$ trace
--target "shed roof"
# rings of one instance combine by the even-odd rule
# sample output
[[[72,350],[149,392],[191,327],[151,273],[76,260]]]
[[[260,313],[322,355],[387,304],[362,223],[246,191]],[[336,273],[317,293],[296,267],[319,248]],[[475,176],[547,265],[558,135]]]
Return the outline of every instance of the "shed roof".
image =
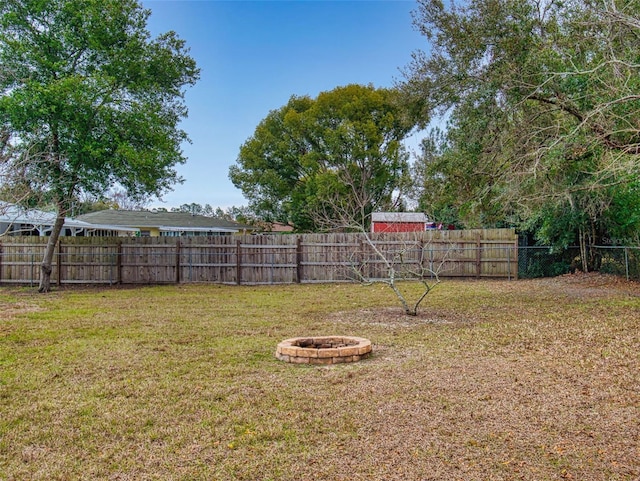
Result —
[[[424,213],[402,212],[373,212],[372,215],[372,222],[409,222],[424,223],[429,222],[428,217]]]

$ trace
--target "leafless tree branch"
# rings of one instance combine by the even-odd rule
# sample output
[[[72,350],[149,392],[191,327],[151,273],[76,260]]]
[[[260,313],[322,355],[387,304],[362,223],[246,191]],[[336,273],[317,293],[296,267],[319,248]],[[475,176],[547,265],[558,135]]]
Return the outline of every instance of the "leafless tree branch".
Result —
[[[425,241],[421,233],[407,233],[404,240],[393,240],[375,239],[372,234],[362,231],[363,246],[354,252],[351,263],[355,280],[367,285],[378,283],[386,285],[392,290],[400,302],[406,315],[416,316],[420,305],[430,292],[441,282],[440,275],[452,267],[453,263],[451,256],[454,247],[449,244],[442,244],[439,248],[431,241]],[[411,300],[401,287],[400,283],[406,281],[420,282],[423,288],[416,299]]]

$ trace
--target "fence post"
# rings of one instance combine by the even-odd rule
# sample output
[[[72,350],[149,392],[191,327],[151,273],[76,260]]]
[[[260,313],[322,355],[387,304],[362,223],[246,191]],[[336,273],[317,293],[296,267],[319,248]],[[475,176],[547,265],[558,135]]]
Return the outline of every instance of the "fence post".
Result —
[[[302,236],[298,235],[296,241],[296,283],[300,283],[303,275],[302,270],[302,242],[301,237]]]
[[[241,240],[237,240],[236,243],[236,283],[237,285],[241,285],[241,273],[242,269],[241,256]]]
[[[624,247],[625,262],[626,280],[629,281],[629,262],[628,251],[628,247]]]
[[[116,277],[117,275],[116,283],[120,285],[122,282],[123,277],[122,272],[122,241],[118,241],[117,243],[116,260]]]
[[[360,275],[364,276],[365,269],[369,272],[369,265],[366,264],[366,260],[368,259],[368,253],[364,252],[365,246],[363,236],[358,236],[358,250],[356,258],[357,264],[357,269]],[[367,244],[368,249],[369,244]]]
[[[175,281],[176,284],[179,284],[181,279],[180,273],[180,269],[181,263],[180,265],[181,245],[179,238],[176,242],[176,250],[175,254],[176,258],[175,263],[176,272]]]
[[[418,251],[419,270],[420,274],[420,278],[423,279],[424,277],[424,271],[425,267],[424,266],[425,260],[424,256],[425,246],[424,238],[421,238],[418,243],[419,253]]]
[[[434,243],[433,238],[432,236],[429,242],[429,267],[430,279],[433,279],[434,274]],[[442,249],[439,248],[435,250],[436,253],[441,251]],[[444,265],[444,260],[443,261],[442,265]],[[443,258],[444,259],[444,255]]]
[[[110,286],[114,284],[114,270],[116,259],[115,261],[116,254],[112,253],[108,254],[109,264],[109,284]]]
[[[3,259],[3,245],[1,241],[0,244],[0,284],[2,284],[3,278],[3,271],[2,267]]]
[[[476,278],[480,278],[481,276],[481,268],[482,270],[481,263],[481,238],[479,234],[476,239]]]
[[[61,286],[62,274],[62,260],[61,258],[63,254],[62,239],[61,237],[58,241],[57,248],[57,287]]]

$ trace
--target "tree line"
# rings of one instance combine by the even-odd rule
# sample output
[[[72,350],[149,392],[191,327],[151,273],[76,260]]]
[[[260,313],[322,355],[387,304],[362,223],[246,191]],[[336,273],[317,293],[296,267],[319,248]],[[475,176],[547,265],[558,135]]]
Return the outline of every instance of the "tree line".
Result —
[[[640,4],[634,1],[600,0],[472,0],[461,2],[419,0],[413,16],[414,26],[426,37],[428,49],[413,53],[413,61],[404,69],[404,77],[392,90],[350,85],[320,94],[316,99],[292,97],[287,105],[269,114],[239,151],[238,162],[229,175],[259,214],[293,222],[299,229],[324,229],[344,225],[363,226],[370,211],[411,208],[428,213],[434,220],[466,227],[515,227],[535,241],[559,247],[582,246],[583,269],[597,268],[597,257],[587,249],[607,239],[638,239],[640,220],[640,186],[638,177],[640,149]],[[418,155],[411,163],[401,141],[416,129],[426,129]]]
[[[598,268],[598,257],[587,246],[601,244],[605,238],[639,240],[640,214],[638,164],[640,152],[640,4],[634,1],[600,0],[472,1],[446,8],[441,1],[422,1],[415,15],[415,24],[430,41],[431,53],[416,55],[408,70],[408,78],[401,86],[422,118],[433,112],[447,112],[446,128],[432,130],[423,143],[423,153],[416,165],[420,206],[443,218],[448,216],[468,226],[513,224],[540,242],[562,248],[579,244],[584,269]]]

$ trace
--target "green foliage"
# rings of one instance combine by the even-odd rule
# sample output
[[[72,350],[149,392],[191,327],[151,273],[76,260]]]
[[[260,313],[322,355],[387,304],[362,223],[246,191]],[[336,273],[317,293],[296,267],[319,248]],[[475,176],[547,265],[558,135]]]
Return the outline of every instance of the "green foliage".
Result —
[[[188,138],[178,127],[179,120],[186,115],[182,87],[195,82],[199,74],[194,62],[187,54],[184,44],[172,31],[151,41],[145,25],[149,14],[135,0],[113,1],[58,0],[47,2],[32,0],[7,0],[0,9],[0,64],[7,75],[0,79],[0,123],[13,133],[13,143],[19,147],[14,162],[20,160],[25,169],[19,172],[33,189],[48,191],[51,201],[64,206],[79,192],[101,194],[115,183],[121,183],[132,197],[160,194],[178,179],[173,166],[184,161],[179,145]]]
[[[233,206],[223,209],[221,207],[213,208],[210,204],[206,204],[203,206],[197,203],[192,203],[188,204],[183,204],[178,207],[173,207],[169,210],[172,212],[187,212],[195,215],[199,215],[240,222],[249,223],[253,220],[252,213],[248,208],[243,206],[239,207]]]
[[[104,198],[100,199],[94,200],[85,200],[72,203],[70,213],[71,216],[74,217],[84,214],[109,209],[117,209],[118,205],[114,201]]]
[[[194,215],[199,215],[213,217],[215,216],[215,211],[211,205],[207,204],[203,206],[197,203],[191,203],[189,204],[183,204],[178,207],[173,207],[169,210],[172,212],[183,212],[190,213]]]
[[[638,50],[640,46],[638,32],[640,5],[635,1],[612,2],[476,0],[453,6],[437,0],[420,0],[414,23],[432,43],[430,54],[416,54],[402,89],[413,113],[447,112],[447,131],[425,142],[419,169],[418,199],[423,210],[454,214],[466,226],[513,224],[536,229],[538,238],[556,245],[566,245],[589,236],[594,243],[606,236],[620,236],[637,226],[638,189],[633,187],[640,172],[640,127],[636,120],[640,115]]]
[[[56,205],[59,220],[64,218],[74,200],[82,193],[99,197],[114,185],[121,185],[131,198],[140,200],[152,195],[160,195],[180,180],[175,170],[176,165],[185,162],[180,145],[189,138],[179,127],[179,120],[187,115],[182,89],[198,80],[199,72],[184,43],[172,31],[151,39],[146,24],[149,13],[135,0],[5,0],[0,7],[0,127],[11,134],[12,154],[6,171],[8,182],[32,193],[43,193],[41,201]],[[57,234],[54,228],[50,242],[55,244]],[[43,269],[48,262],[46,254]]]
[[[391,207],[396,199],[396,192],[405,188],[408,170],[407,157],[401,142],[411,129],[396,101],[396,95],[393,91],[369,86],[350,85],[322,93],[315,99],[293,96],[283,108],[273,111],[258,125],[253,136],[241,147],[237,162],[230,170],[230,178],[249,200],[251,209],[268,221],[292,222],[298,230],[310,230],[335,226],[353,225],[362,226],[372,210]]]
[[[606,224],[606,232],[608,236],[605,240],[606,244],[631,245],[636,246],[640,245],[640,202],[637,201],[640,197],[640,183],[636,181],[628,184],[612,187],[610,191],[611,202],[603,219]]]

